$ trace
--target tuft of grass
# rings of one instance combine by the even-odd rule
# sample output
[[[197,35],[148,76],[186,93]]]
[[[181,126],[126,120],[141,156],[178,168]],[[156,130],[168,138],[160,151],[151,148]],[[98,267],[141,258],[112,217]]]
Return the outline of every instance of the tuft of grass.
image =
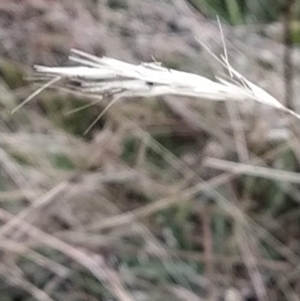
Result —
[[[249,147],[249,137],[254,130],[248,122],[252,113],[233,110],[238,102],[242,107],[249,100],[260,101],[262,114],[255,114],[255,123],[268,123],[269,112],[263,104],[286,111],[276,100],[231,68],[225,52],[220,61],[228,72],[227,76],[211,80],[197,75],[164,68],[156,63],[134,65],[108,58],[99,58],[75,51],[73,57],[79,65],[73,68],[43,69],[46,73],[46,80],[57,80],[55,88],[63,89],[70,88],[78,97],[62,95],[40,97],[38,105],[31,104],[12,116],[14,123],[13,131],[1,122],[0,163],[0,191],[1,249],[2,259],[0,263],[1,292],[16,300],[58,300],[107,300],[130,301],[224,299],[225,292],[233,287],[242,295],[239,282],[254,295],[266,289],[269,299],[291,300],[290,294],[296,294],[298,276],[299,250],[299,189],[298,138],[286,123],[286,114],[278,114],[278,126],[288,133],[274,143],[268,134],[272,129],[259,128],[256,147]],[[115,100],[114,95],[119,103],[107,111],[106,118],[84,138],[82,134],[103,107],[100,99]],[[229,115],[222,103],[221,114],[214,110],[216,102],[211,99],[225,101],[236,100]],[[89,96],[94,98],[86,111],[79,110],[86,103]],[[152,95],[162,95],[158,106]],[[240,9],[235,18],[244,17],[244,11]],[[178,69],[186,67],[174,64],[168,67]],[[240,155],[242,148],[247,150],[247,156]],[[21,118],[21,114],[26,117],[26,128]],[[14,157],[14,153],[19,154],[24,161]],[[274,291],[269,292],[269,279]],[[19,97],[28,91],[19,90]],[[56,78],[58,69],[63,75]],[[67,114],[75,111],[78,106],[78,114]]]

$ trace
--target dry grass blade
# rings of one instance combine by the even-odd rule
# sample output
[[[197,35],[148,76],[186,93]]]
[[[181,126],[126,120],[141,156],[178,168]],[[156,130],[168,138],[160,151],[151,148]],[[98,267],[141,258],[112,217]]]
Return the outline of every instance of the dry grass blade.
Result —
[[[20,243],[15,241],[2,238],[2,244],[0,245],[0,249],[10,254],[17,254],[22,257],[26,258],[50,271],[51,271],[55,274],[60,277],[64,277],[70,273],[70,270],[66,267],[55,261],[54,261],[39,253],[30,248],[29,246],[24,243]]]
[[[107,266],[104,260],[101,256],[94,253],[89,253],[83,249],[79,249],[67,244],[53,236],[52,236],[25,222],[20,220],[19,224],[22,228],[24,232],[31,236],[31,237],[48,246],[61,252],[80,264],[86,268],[101,282],[105,285],[116,298],[117,300],[122,301],[134,301],[133,297],[127,291],[118,275],[114,270]],[[7,222],[11,220],[15,217],[6,211],[0,208],[0,219]],[[37,298],[38,300],[49,301],[53,299],[46,299],[43,294],[43,297],[45,299]]]
[[[35,210],[39,208],[44,206],[58,197],[61,197],[64,192],[69,188],[69,183],[65,182],[63,182],[58,185],[42,196],[37,199],[33,204],[22,211],[7,223],[0,228],[0,236],[2,236],[8,233],[11,229],[15,227],[24,219],[28,216]]]
[[[38,195],[34,188],[31,186],[22,174],[19,169],[19,166],[4,149],[0,148],[0,160],[1,164],[4,169],[13,180],[22,192],[23,196],[24,194],[28,200],[33,201],[37,198],[38,198]]]
[[[12,113],[14,113],[23,106],[40,93],[47,88],[53,85],[61,79],[61,76],[57,76],[57,77],[52,78],[49,82],[45,84],[41,87],[38,89],[22,102],[12,110]]]
[[[105,108],[98,116],[89,126],[85,131],[84,134],[85,136],[90,130],[101,118],[109,109],[111,107],[119,100],[119,97],[114,97],[116,98],[113,98],[110,102]]]
[[[7,282],[12,284],[12,285],[20,287],[33,296],[36,300],[41,301],[55,301],[54,299],[49,296],[43,291],[38,288],[24,278],[22,274],[20,272],[18,268],[11,269],[13,268],[9,267],[1,263],[0,266],[0,275],[1,275],[6,278]]]
[[[239,163],[231,162],[213,158],[207,158],[204,162],[205,165],[211,168],[213,168],[234,173],[242,174],[269,179],[280,181],[293,183],[298,184],[300,183],[300,175],[299,173],[269,168]]]

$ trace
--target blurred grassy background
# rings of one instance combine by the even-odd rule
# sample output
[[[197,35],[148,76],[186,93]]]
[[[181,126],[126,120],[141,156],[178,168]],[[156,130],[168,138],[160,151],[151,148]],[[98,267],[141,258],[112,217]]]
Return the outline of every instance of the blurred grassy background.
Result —
[[[131,62],[150,61],[154,58],[168,67],[202,74],[210,78],[223,71],[196,40],[195,35],[219,56],[223,50],[216,15],[221,17],[231,63],[244,75],[282,101],[283,97],[283,21],[285,17],[284,4],[273,0],[224,0],[154,1],[126,0],[88,1],[28,0],[23,2],[3,0],[0,4],[0,92],[0,236],[0,291],[1,301],[19,301],[170,300],[299,300],[300,292],[299,270],[300,232],[299,122],[268,108],[252,104],[215,103],[186,98],[164,97],[153,99],[127,99],[113,106],[85,137],[82,133],[104,108],[104,102],[72,114],[74,109],[92,101],[83,96],[49,89],[12,115],[11,110],[38,87],[26,80],[31,76],[32,64],[66,65],[69,48],[75,47],[97,55],[105,55]],[[299,35],[299,2],[295,0],[289,22],[293,48],[294,88],[294,107],[298,110],[300,65]]]

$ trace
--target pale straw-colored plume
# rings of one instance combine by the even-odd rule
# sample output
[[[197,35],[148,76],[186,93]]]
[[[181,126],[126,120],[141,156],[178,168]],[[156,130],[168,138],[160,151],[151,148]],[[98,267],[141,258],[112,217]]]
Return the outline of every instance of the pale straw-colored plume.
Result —
[[[97,57],[78,50],[72,49],[69,59],[79,65],[74,67],[55,67],[35,66],[36,73],[42,79],[48,80],[48,82],[30,96],[17,107],[13,110],[15,111],[30,100],[39,93],[49,86],[56,84],[62,80],[64,87],[73,92],[80,92],[101,99],[107,97],[111,98],[111,103],[107,106],[94,123],[90,126],[88,130],[92,127],[99,118],[120,98],[145,97],[164,95],[172,95],[193,97],[204,100],[221,101],[233,100],[236,101],[246,101],[252,100],[287,112],[295,116],[300,119],[299,115],[293,111],[285,107],[277,100],[272,96],[261,88],[249,81],[239,73],[230,65],[226,56],[219,60],[227,69],[230,75],[226,78],[218,78],[214,81],[199,75],[166,68],[156,62],[150,63],[142,63],[138,65],[131,64],[107,57]]]

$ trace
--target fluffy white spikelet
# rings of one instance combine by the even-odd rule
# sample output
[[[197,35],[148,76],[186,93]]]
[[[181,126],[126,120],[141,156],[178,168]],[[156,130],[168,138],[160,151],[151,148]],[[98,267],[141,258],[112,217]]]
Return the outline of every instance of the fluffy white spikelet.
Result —
[[[55,67],[35,66],[38,76],[49,78],[49,82],[24,101],[14,111],[26,103],[44,89],[56,83],[62,79],[70,91],[81,92],[90,95],[102,97],[110,97],[119,99],[126,97],[146,97],[162,95],[173,95],[194,97],[208,100],[221,101],[231,100],[238,101],[243,101],[251,99],[258,102],[287,112],[300,119],[299,115],[285,107],[271,95],[256,85],[249,81],[240,74],[226,61],[226,66],[231,75],[236,80],[226,80],[221,78],[217,78],[218,81],[213,81],[205,77],[190,73],[175,70],[162,67],[159,63],[142,63],[138,65],[129,64],[118,60],[106,57],[97,57],[78,50],[72,49],[69,59],[80,65],[77,67]]]
[[[230,94],[230,99],[239,100],[246,98],[243,95],[241,98],[240,92],[228,86],[208,79],[198,75],[165,68],[156,63],[143,63],[139,65],[134,65],[110,58],[106,57],[99,58],[77,50],[71,50],[70,60],[74,61],[85,66],[73,67],[53,67],[35,66],[36,71],[40,74],[48,75],[50,77],[62,77],[68,79],[72,89],[89,94],[107,95],[119,93],[123,97],[134,97],[138,96],[142,97],[164,95],[169,94],[205,98],[213,100],[225,100],[225,96]]]

